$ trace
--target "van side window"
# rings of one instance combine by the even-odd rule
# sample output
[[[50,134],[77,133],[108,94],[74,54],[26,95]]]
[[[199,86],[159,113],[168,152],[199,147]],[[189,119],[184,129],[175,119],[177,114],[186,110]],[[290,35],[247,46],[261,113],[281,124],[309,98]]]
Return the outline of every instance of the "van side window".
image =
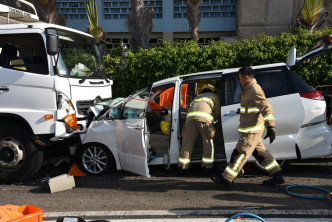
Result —
[[[238,74],[231,74],[233,75],[229,75],[229,77],[226,77],[225,84],[225,94],[224,103],[227,105],[238,103],[240,103],[241,95],[241,86],[238,80]]]
[[[0,58],[0,66],[5,68],[34,73],[41,74],[48,74],[49,72],[48,68],[47,57],[44,43],[41,35],[39,34],[25,33],[27,34],[18,34],[0,35],[0,51],[1,49]]]
[[[265,93],[266,97],[267,98],[280,96],[295,93],[296,91],[288,74],[289,73],[288,69],[284,68],[284,69],[280,67],[280,69],[278,68],[266,70],[255,70],[255,77],[258,83],[262,88]]]
[[[264,91],[267,98],[285,95],[293,93],[296,93],[296,89],[292,83],[290,72],[286,67],[277,67],[272,69],[270,68],[260,69],[254,70],[256,80],[261,87]],[[225,94],[221,96],[225,99],[221,100],[223,106],[228,105],[236,104],[241,102],[241,96],[242,88],[239,82],[238,77],[238,72],[233,74],[228,74],[223,76],[224,82],[222,86],[222,93]]]

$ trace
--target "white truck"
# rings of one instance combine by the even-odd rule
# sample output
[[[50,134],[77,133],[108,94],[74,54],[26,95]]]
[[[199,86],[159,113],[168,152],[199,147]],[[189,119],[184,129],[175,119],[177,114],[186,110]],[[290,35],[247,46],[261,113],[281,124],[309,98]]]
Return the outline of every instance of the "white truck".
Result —
[[[62,141],[71,140],[86,131],[87,110],[95,100],[101,101],[110,99],[112,95],[112,80],[104,76],[102,58],[95,40],[91,35],[72,29],[57,25],[39,22],[34,6],[30,3],[22,0],[7,1],[7,5],[0,1],[0,128],[0,180],[9,183],[21,181],[31,177],[39,170],[43,162],[44,151]]]

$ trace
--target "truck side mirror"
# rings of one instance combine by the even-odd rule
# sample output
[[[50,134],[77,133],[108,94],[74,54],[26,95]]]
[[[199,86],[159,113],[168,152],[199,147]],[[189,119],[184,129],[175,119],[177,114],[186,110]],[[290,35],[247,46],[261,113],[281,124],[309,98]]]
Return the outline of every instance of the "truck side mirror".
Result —
[[[57,35],[53,34],[47,34],[46,39],[47,48],[47,52],[48,54],[53,56],[58,54],[59,50],[59,46],[58,39]]]

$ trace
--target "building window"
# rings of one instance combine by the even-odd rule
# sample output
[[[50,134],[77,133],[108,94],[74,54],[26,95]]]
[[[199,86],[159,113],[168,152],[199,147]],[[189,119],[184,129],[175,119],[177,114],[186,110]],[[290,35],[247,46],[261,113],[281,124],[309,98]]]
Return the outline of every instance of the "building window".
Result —
[[[56,0],[57,12],[58,14],[62,14],[65,15],[66,19],[87,19],[87,17],[83,1],[81,0]]]
[[[228,17],[236,17],[236,0],[203,0],[201,10],[201,18],[209,18]],[[186,14],[187,6],[186,0],[172,0],[174,1],[173,8],[173,17],[176,18],[186,18]]]
[[[127,38],[106,38],[106,45],[107,49],[111,49],[113,48],[120,47],[120,46],[122,42],[126,44],[127,47],[131,49],[131,45],[129,39]],[[149,48],[151,48],[155,47],[158,43],[158,39],[156,38],[151,38],[149,41]]]
[[[210,43],[212,41],[218,41],[221,39],[217,38],[199,38],[198,43],[200,45],[206,45]],[[189,38],[174,38],[175,43],[176,42],[186,41],[190,41],[193,39]]]
[[[124,19],[126,18],[125,14],[130,13],[131,7],[130,0],[103,0],[103,15],[105,19]],[[161,19],[162,17],[162,0],[147,0],[143,2],[147,8],[148,4],[149,6],[154,8],[154,13],[153,18],[156,19]]]

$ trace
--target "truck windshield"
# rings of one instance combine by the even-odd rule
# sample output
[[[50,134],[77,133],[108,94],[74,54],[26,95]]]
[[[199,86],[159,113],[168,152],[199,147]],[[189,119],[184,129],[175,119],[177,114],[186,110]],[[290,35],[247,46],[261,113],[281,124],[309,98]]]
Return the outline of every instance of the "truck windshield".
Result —
[[[59,38],[60,46],[60,50],[59,54],[57,68],[58,66],[58,75],[75,78],[106,78],[103,73],[103,68],[102,59],[98,47],[95,42],[94,38],[89,37],[81,34],[76,33],[58,29],[57,31]]]

